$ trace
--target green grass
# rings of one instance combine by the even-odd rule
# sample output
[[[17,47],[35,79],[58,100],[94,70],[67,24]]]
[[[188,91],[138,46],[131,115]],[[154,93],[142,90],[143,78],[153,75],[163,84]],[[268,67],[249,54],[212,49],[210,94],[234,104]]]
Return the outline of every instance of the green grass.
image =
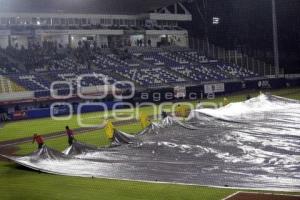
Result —
[[[76,135],[76,139],[85,143],[101,147],[109,145],[109,141],[105,136],[104,131],[102,128],[101,130],[93,131],[78,135]],[[68,137],[57,137],[59,138],[50,139],[45,141],[46,145],[57,150],[62,151],[68,147],[67,138]],[[135,134],[143,129],[139,123],[132,123],[134,124],[130,124],[121,126],[117,126],[116,128],[127,133]],[[36,144],[32,144],[31,142],[18,145],[19,149],[17,153],[19,155],[23,155],[28,154],[32,152],[37,148]]]
[[[233,193],[235,191],[228,189],[217,189],[205,187],[175,185],[169,184],[155,184],[130,181],[124,181],[100,179],[82,178],[51,175],[25,170],[21,168],[16,168],[14,164],[0,163],[0,192],[2,200],[10,199],[35,200],[43,199],[76,200],[92,199],[111,200],[135,200],[133,199],[140,200],[185,200],[199,199],[206,200],[219,200]]]
[[[32,200],[39,199],[102,199],[107,199],[112,200],[117,199],[125,200],[129,199],[150,200],[168,199],[172,200],[181,199],[186,199],[219,200],[237,191],[234,190],[204,187],[163,184],[142,183],[131,181],[125,181],[71,177],[51,175],[27,170],[10,163],[4,162],[0,162],[0,199],[28,199]],[[71,120],[63,121],[55,121],[48,118],[43,119],[22,121],[6,124],[4,128],[0,129],[0,141],[31,136],[33,133],[37,132],[41,134],[45,134],[64,130],[64,126],[68,124],[74,129],[79,127],[76,120],[76,116],[73,116]],[[98,130],[75,136],[78,140],[99,146],[106,146],[108,142],[104,135],[103,130]],[[272,94],[276,95],[300,100],[300,88],[291,89],[272,91]],[[65,136],[53,139],[47,140],[46,144],[51,147],[60,150],[67,148],[67,140]],[[97,113],[91,113],[80,115],[86,122],[95,124],[100,123],[103,113],[99,112]],[[130,125],[118,126],[117,128],[123,131],[134,134],[140,131],[141,127],[139,123],[129,124]],[[260,92],[244,92],[234,94],[228,97],[230,102],[245,101],[245,94],[258,95]],[[17,154],[25,154],[31,152],[36,149],[36,145],[29,143],[19,145],[20,149]],[[146,113],[153,114],[153,109],[150,107],[145,107],[140,109]],[[208,101],[218,103],[222,102],[223,97]],[[196,104],[197,100],[191,103]]]
[[[0,190],[1,200],[13,200],[18,199],[27,200],[37,200],[41,199],[54,200],[80,200],[87,199],[91,200],[95,199],[108,200],[187,200],[220,200],[237,191],[237,190],[195,186],[177,185],[173,184],[147,183],[131,181],[125,181],[102,179],[98,179],[74,177],[51,175],[28,170],[14,164],[4,162],[0,162]],[[299,195],[299,193],[287,193],[292,194]]]
[[[31,120],[18,121],[5,124],[4,128],[0,128],[0,141],[4,141],[14,139],[29,137],[36,133],[43,135],[46,134],[60,131],[64,131],[65,126],[67,125],[74,129],[80,128],[80,124],[79,124],[77,119],[78,115],[74,115],[71,119],[67,120],[54,120],[50,118],[37,119]],[[93,113],[89,113],[81,114],[80,116],[84,124],[93,126],[94,125],[98,125],[104,123],[104,112],[97,112]],[[140,109],[143,112],[151,114],[153,111],[152,107],[144,107]],[[128,109],[118,110],[121,116],[122,112],[127,115]],[[107,116],[111,116],[111,111],[109,111]]]

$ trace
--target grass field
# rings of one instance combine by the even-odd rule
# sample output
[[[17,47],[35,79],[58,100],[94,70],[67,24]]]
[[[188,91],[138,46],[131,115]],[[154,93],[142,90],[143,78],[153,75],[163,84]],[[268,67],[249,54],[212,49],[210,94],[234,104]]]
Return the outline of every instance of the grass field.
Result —
[[[77,119],[78,115],[74,115],[71,119],[59,121],[48,118],[20,121],[8,123],[3,127],[5,128],[0,128],[0,141],[5,141],[7,140],[20,138],[29,137],[34,133],[43,134],[41,135],[59,131],[63,131],[65,126],[68,125],[73,129],[80,128]],[[103,118],[104,114],[103,112],[97,112],[95,113],[91,113],[81,114],[80,117],[84,123],[95,125],[102,123],[105,119]],[[272,91],[272,94],[289,98],[296,99],[300,99],[300,88],[296,88],[292,89],[289,89]],[[250,94],[252,96],[257,96],[260,92],[255,91],[253,92],[247,92],[237,93],[227,97],[230,102],[244,101],[246,94]],[[138,113],[142,112],[146,113],[150,115],[156,114],[152,107],[140,107]],[[203,101],[219,103],[223,103],[223,97],[219,97],[212,100],[201,100]],[[124,114],[128,114],[128,110],[123,110]],[[195,104],[200,101],[192,101],[191,103]],[[111,116],[110,110],[106,115]],[[171,108],[168,105],[165,109]],[[119,110],[121,115],[122,110]]]
[[[116,199],[133,200],[159,199],[163,200],[196,199],[219,200],[235,191],[226,189],[216,189],[205,187],[185,186],[166,184],[155,184],[135,182],[100,179],[95,179],[71,177],[48,175],[17,168],[10,164],[0,163],[0,170],[1,182],[0,189],[1,199],[17,199],[31,200],[38,199],[59,199],[63,200],[68,199],[77,200],[90,199],[112,200]]]
[[[104,134],[104,130],[102,128],[101,130],[91,131],[83,134],[77,135],[76,134],[76,138],[78,141],[82,141],[89,144],[101,147],[109,145],[109,141],[107,139]],[[61,151],[68,147],[67,141],[67,137],[58,137],[60,138],[51,139],[46,141],[46,144],[52,148],[56,149]],[[133,123],[128,125],[118,126],[116,128],[127,133],[135,134],[136,133],[142,130],[141,124],[137,123]],[[25,143],[21,145],[19,145],[19,150],[16,154],[21,155],[27,154],[34,151],[36,149],[36,145],[32,145],[31,141],[30,143]]]
[[[211,188],[205,187],[176,185],[168,184],[156,184],[100,179],[94,179],[58,176],[39,173],[18,167],[14,164],[2,161],[0,164],[0,199],[125,199],[203,199],[207,199],[211,200],[224,198],[236,190]],[[22,121],[9,123],[0,129],[0,141],[4,141],[19,138],[30,137],[33,133],[47,134],[59,131],[63,131],[65,126],[68,125],[74,129],[79,128],[77,121],[77,116],[73,116],[70,120],[62,121],[56,121],[49,118]],[[76,136],[78,140],[99,146],[106,146],[108,142],[102,129],[81,134]],[[272,94],[276,95],[300,100],[300,88],[289,89],[272,91]],[[81,115],[84,122],[92,124],[98,124],[103,120],[104,112],[90,113]],[[47,145],[58,150],[64,150],[67,146],[67,142],[65,137],[59,137],[45,141]],[[134,134],[138,132],[142,129],[139,123],[135,122],[131,124],[116,127],[123,131]],[[260,92],[244,92],[242,93],[237,93],[227,97],[231,103],[245,100],[246,93],[255,96]],[[25,154],[33,151],[37,147],[30,143],[26,143],[19,146],[18,154]],[[144,107],[139,110],[150,115],[154,114],[152,107]],[[224,97],[220,97],[213,100],[208,100],[211,102],[222,102]],[[191,103],[196,104],[198,100]]]

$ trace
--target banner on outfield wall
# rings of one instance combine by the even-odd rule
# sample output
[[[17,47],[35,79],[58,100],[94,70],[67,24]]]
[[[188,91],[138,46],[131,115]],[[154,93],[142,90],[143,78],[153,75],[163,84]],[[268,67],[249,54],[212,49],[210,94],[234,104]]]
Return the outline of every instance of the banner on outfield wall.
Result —
[[[70,111],[70,107],[66,105],[62,105],[54,106],[51,108],[45,108],[29,110],[21,114],[22,113],[17,113],[17,115],[12,117],[14,120],[25,119],[34,119],[39,118],[50,117],[51,113],[55,116],[78,114],[103,111],[105,108],[96,104],[84,104],[86,105],[82,106],[80,110],[78,110],[78,106],[72,106]],[[121,104],[121,102],[113,102],[107,101],[109,102],[104,102],[102,103],[106,105],[106,109],[111,110],[116,103],[118,103],[118,108],[122,108],[124,105]]]
[[[223,83],[219,83],[217,84],[208,84],[204,85],[204,92],[205,94],[220,93],[225,92],[225,84]]]
[[[12,119],[15,120],[20,120],[28,118],[27,117],[27,112],[25,111],[17,111],[12,114]]]
[[[185,98],[186,96],[186,87],[182,86],[176,86],[174,89],[174,97],[177,98]]]
[[[267,89],[271,88],[271,84],[270,84],[269,80],[260,80],[262,81],[258,81],[257,84],[259,88],[263,89]]]

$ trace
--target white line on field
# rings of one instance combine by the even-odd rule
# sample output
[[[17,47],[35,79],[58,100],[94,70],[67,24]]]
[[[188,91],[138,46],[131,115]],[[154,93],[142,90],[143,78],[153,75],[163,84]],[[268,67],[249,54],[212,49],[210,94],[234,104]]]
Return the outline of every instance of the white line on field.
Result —
[[[239,191],[237,192],[236,192],[222,199],[223,200],[227,200],[235,196],[241,192]]]

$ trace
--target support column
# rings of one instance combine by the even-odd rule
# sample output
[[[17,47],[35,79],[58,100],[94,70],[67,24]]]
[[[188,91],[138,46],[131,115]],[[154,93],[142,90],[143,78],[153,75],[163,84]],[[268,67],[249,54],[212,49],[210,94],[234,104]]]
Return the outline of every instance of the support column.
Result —
[[[69,33],[68,38],[68,45],[71,49],[72,47],[72,37]]]
[[[11,47],[11,37],[12,36],[8,35],[8,46]]]

